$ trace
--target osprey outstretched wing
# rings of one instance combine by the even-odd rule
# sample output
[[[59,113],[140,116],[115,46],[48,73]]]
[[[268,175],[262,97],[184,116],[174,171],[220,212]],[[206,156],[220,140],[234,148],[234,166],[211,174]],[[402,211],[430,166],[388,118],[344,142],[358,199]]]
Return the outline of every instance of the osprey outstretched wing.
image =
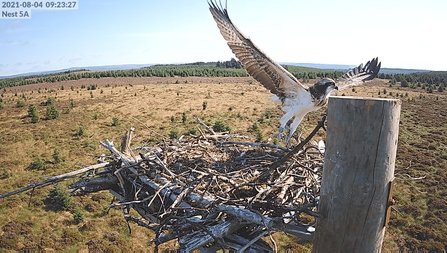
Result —
[[[326,77],[310,87],[307,87],[302,84],[290,73],[255,46],[253,42],[239,31],[230,19],[226,9],[212,1],[208,2],[210,11],[221,33],[232,51],[244,67],[247,72],[275,95],[273,100],[281,105],[285,114],[280,121],[281,125],[279,129],[278,136],[281,138],[286,125],[290,119],[295,118],[292,122],[287,140],[288,145],[294,132],[306,114],[312,111],[319,109],[327,103],[327,99],[333,89],[338,89],[337,84],[344,88],[360,84],[375,77],[380,69],[380,64],[377,57],[368,62],[365,66],[361,65],[349,71],[335,81]]]
[[[282,100],[284,99],[284,96],[295,96],[297,92],[307,92],[307,87],[303,85],[289,72],[280,65],[271,59],[264,53],[254,45],[252,41],[240,32],[238,28],[233,24],[228,15],[228,11],[212,1],[209,2],[210,10],[222,35],[227,42],[228,45],[249,74],[258,81],[265,87]]]
[[[378,61],[378,57],[376,57],[366,63],[365,65],[361,64],[359,66],[352,69],[339,78],[335,80],[337,86],[338,86],[339,90],[343,90],[355,86],[361,85],[365,82],[374,79],[378,74],[381,67],[381,62]]]

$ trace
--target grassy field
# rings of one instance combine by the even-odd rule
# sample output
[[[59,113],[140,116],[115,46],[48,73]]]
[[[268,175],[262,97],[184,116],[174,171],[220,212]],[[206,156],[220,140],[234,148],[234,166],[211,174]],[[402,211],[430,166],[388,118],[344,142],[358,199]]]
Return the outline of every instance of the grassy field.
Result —
[[[137,138],[159,140],[161,135],[166,137],[195,132],[197,125],[193,118],[195,114],[211,127],[217,121],[221,121],[230,127],[232,132],[242,133],[265,142],[273,142],[272,135],[277,132],[282,114],[279,108],[270,101],[270,93],[249,77],[230,78],[212,77],[126,77],[118,78],[84,79],[9,88],[1,91],[0,128],[0,194],[26,186],[28,182],[42,181],[46,176],[52,176],[79,169],[81,165],[88,165],[96,163],[97,156],[107,151],[99,146],[98,142],[107,139],[120,140],[122,134],[132,126],[136,127]],[[447,150],[447,120],[446,115],[447,97],[442,93],[429,94],[421,90],[389,86],[385,81],[375,80],[370,84],[347,91],[344,95],[400,98],[403,102],[396,171],[395,204],[384,244],[384,250],[445,250],[447,246],[446,210]],[[108,206],[113,198],[107,191],[80,197],[71,197],[60,194],[68,203],[64,208],[55,202],[54,186],[34,190],[32,197],[30,192],[0,199],[0,248],[17,250],[36,249],[77,250],[96,249],[103,250],[123,248],[149,251],[154,248],[150,241],[155,237],[152,232],[131,223],[133,233],[129,234],[120,209],[113,209],[107,214]],[[324,113],[323,109],[308,115],[299,130],[305,133],[310,132]],[[53,120],[46,120],[47,102],[49,98],[54,98],[61,117]],[[277,235],[284,252],[286,248],[300,248],[296,239],[283,235]],[[42,120],[33,124],[28,114],[29,104],[35,104]],[[255,123],[260,126],[261,131],[256,133],[252,130]],[[316,139],[324,139],[324,132],[320,131]],[[169,250],[175,248],[173,244],[164,246]],[[66,189],[67,182],[59,185]]]

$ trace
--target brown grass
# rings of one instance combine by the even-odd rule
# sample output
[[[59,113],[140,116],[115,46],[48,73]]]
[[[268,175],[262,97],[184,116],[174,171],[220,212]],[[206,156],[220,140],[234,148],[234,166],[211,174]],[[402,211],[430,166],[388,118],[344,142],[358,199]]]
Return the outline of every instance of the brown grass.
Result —
[[[249,134],[255,140],[252,124],[257,121],[261,126],[265,142],[277,131],[282,111],[270,101],[270,93],[250,78],[217,78],[181,77],[167,78],[152,77],[148,78],[104,78],[31,85],[7,89],[2,98],[5,108],[0,110],[0,193],[26,186],[27,182],[43,180],[45,175],[57,175],[79,168],[80,164],[95,164],[96,156],[106,151],[98,146],[98,142],[105,139],[114,139],[118,144],[122,134],[131,126],[135,126],[141,136],[157,139],[158,134],[166,136],[175,129],[184,135],[197,126],[191,115],[197,115],[207,124],[212,126],[218,118],[229,125],[233,132]],[[444,93],[430,94],[408,88],[390,87],[383,80],[375,80],[367,85],[346,91],[344,95],[355,96],[396,98],[396,92],[403,101],[396,173],[396,203],[384,245],[385,250],[440,250],[447,245],[446,209],[447,159],[446,117],[447,99]],[[112,199],[111,194],[103,193],[74,198],[75,205],[81,209],[85,218],[78,224],[73,223],[73,210],[55,212],[49,210],[44,202],[49,193],[51,187],[36,190],[31,200],[29,192],[0,200],[0,248],[20,250],[32,249],[81,250],[95,249],[104,250],[123,249],[149,251],[154,248],[150,241],[154,236],[151,231],[131,224],[133,232],[129,235],[120,209],[114,209],[107,215],[107,207]],[[61,115],[59,119],[32,124],[27,116],[27,107],[14,107],[24,93],[26,104],[36,104],[43,119],[46,107],[39,104],[54,96]],[[277,233],[275,239],[282,242],[282,250],[302,250],[301,241]],[[310,132],[326,109],[322,110],[310,114],[300,128],[305,133]],[[46,161],[46,170],[40,171],[27,169],[34,160],[39,157]],[[267,108],[272,108],[272,118],[259,123],[260,118]],[[55,147],[59,150],[64,161],[57,164],[52,157]],[[68,114],[64,114],[72,98],[76,105]],[[80,87],[97,84],[98,88],[90,92]],[[112,126],[113,117],[119,117],[122,125]],[[81,136],[76,135],[82,125],[86,132]],[[324,138],[325,133],[320,131],[316,139]],[[182,113],[187,114],[187,122],[182,122]],[[10,231],[11,226],[26,232]],[[165,247],[175,249],[174,243]],[[207,108],[203,110],[203,102],[207,102]],[[409,178],[424,177],[418,181]],[[2,177],[5,171],[10,177]]]

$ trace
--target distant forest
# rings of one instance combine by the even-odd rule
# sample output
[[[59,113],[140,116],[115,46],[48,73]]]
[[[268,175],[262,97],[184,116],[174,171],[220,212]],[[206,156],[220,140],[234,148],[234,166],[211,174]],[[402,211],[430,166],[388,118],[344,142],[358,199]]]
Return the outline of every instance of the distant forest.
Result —
[[[52,83],[70,80],[78,80],[84,78],[124,77],[149,77],[153,76],[160,77],[173,77],[177,76],[182,77],[194,76],[223,77],[244,77],[248,75],[239,62],[233,58],[229,61],[207,62],[199,62],[186,64],[160,65],[156,65],[139,69],[123,70],[97,71],[94,72],[84,69],[63,72],[54,74],[38,75],[10,78],[0,80],[0,89],[2,88],[40,83]],[[420,72],[409,74],[380,74],[378,78],[390,80],[390,85],[396,85],[398,82],[402,87],[420,88],[430,92],[437,91],[442,92],[447,86],[447,72]],[[282,66],[293,74],[297,78],[306,82],[312,79],[327,77],[336,79],[345,73],[340,71],[329,70],[289,65]]]
[[[430,93],[434,91],[442,92],[446,89],[447,85],[447,71],[430,71],[428,72],[422,72],[407,74],[379,74],[379,78],[384,79],[388,79],[391,86],[395,85],[399,83],[401,87],[409,87],[415,89],[419,88],[425,90]]]

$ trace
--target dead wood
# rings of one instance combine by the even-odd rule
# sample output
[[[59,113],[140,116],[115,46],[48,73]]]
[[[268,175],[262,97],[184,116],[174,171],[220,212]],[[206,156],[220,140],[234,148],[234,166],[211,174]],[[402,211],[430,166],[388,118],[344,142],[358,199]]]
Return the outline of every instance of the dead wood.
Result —
[[[196,121],[212,135],[205,134],[199,127],[200,135],[180,138],[179,140],[166,140],[151,147],[143,146],[132,148],[133,127],[122,137],[121,150],[116,149],[112,141],[107,140],[99,143],[111,152],[108,162],[90,166],[77,171],[54,177],[13,192],[0,195],[4,197],[83,174],[78,181],[71,184],[71,192],[79,194],[86,194],[107,189],[120,201],[109,206],[122,208],[126,220],[155,231],[156,237],[153,241],[157,246],[168,241],[178,239],[181,251],[186,251],[209,246],[239,250],[272,251],[268,244],[259,239],[274,232],[283,231],[311,242],[313,235],[313,224],[304,223],[309,217],[302,218],[303,214],[318,217],[317,208],[323,161],[323,155],[319,152],[312,152],[319,148],[304,142],[290,152],[286,148],[266,143],[241,142],[239,137],[236,141],[228,141],[235,136],[227,133],[216,133],[196,117]],[[134,217],[129,214],[130,208],[136,210],[141,217]],[[105,169],[99,173],[86,175],[85,173],[100,168]],[[318,128],[323,125],[320,121]]]
[[[111,164],[108,162],[104,162],[106,163],[102,163],[85,167],[81,169],[60,175],[51,177],[47,179],[40,182],[34,183],[30,183],[29,186],[21,188],[17,190],[10,192],[2,194],[0,194],[0,198],[2,198],[17,194],[35,188],[42,187],[69,179],[78,176],[78,175],[87,173],[90,171],[95,170],[109,166]]]

